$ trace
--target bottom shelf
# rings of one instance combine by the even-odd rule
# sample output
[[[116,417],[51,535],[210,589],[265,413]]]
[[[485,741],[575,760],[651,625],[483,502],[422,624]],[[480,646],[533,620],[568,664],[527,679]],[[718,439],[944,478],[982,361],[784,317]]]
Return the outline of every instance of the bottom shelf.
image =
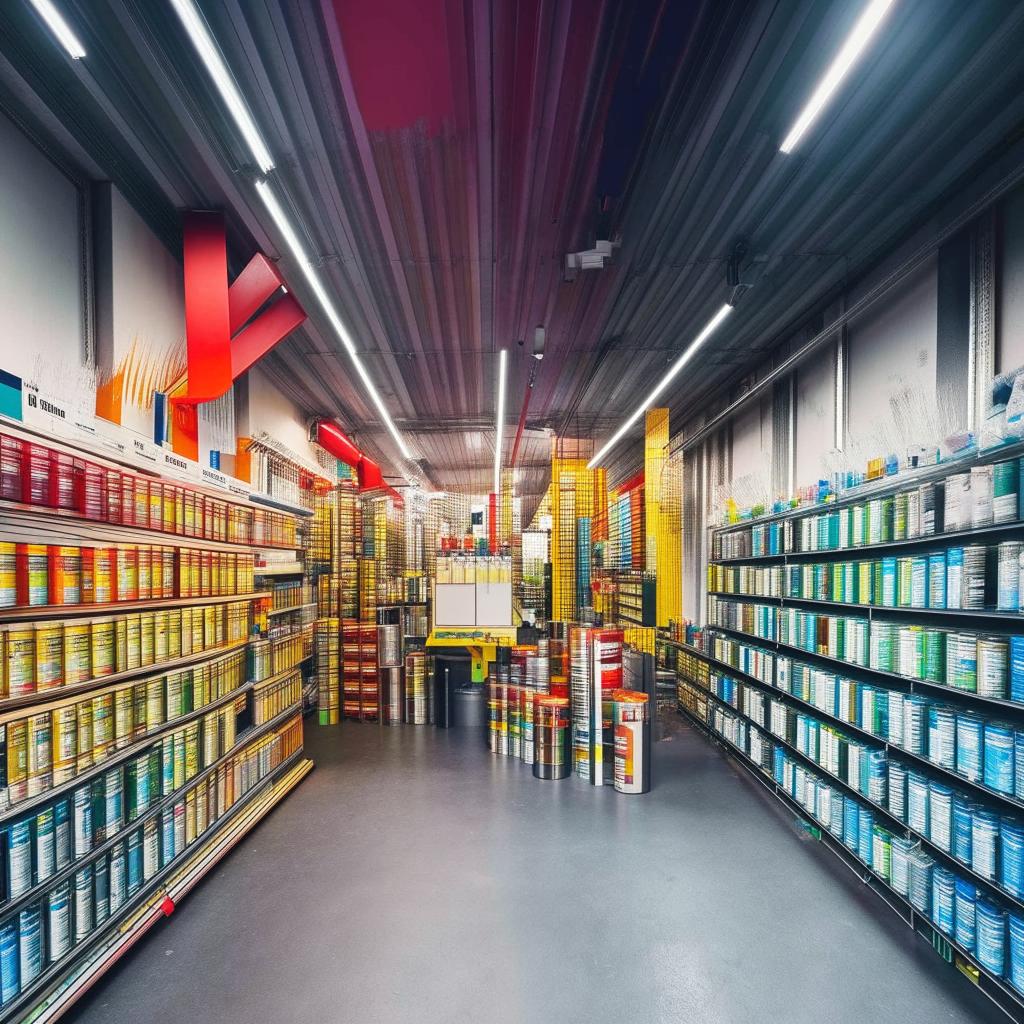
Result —
[[[1024,998],[1002,980],[989,973],[974,956],[932,925],[931,921],[912,906],[910,902],[856,857],[844,844],[825,828],[760,765],[726,738],[715,731],[696,711],[677,703],[677,711],[697,727],[710,740],[732,757],[770,795],[775,797],[806,826],[810,828],[822,847],[832,854],[911,928],[931,945],[940,956],[953,966],[1013,1021],[1024,1022]],[[705,698],[704,710],[708,714],[708,705]]]
[[[169,865],[165,873],[157,877],[144,898],[127,916],[111,923],[111,927],[97,934],[90,945],[78,950],[80,958],[63,977],[56,979],[50,991],[40,997],[22,1019],[37,1024],[54,1021],[62,1015],[158,921],[173,912],[177,903],[274,807],[313,769],[313,762],[304,756],[301,747],[226,812],[215,825],[210,837],[183,862]]]

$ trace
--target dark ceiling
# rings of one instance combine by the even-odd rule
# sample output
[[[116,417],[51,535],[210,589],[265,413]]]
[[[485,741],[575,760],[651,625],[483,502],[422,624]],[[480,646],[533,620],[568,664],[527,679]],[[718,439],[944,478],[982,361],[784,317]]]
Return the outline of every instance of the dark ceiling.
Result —
[[[601,440],[615,429],[728,294],[724,264],[738,238],[746,239],[759,281],[669,395],[676,423],[737,379],[843,281],[856,276],[922,221],[973,166],[1013,140],[1024,121],[1024,4],[1001,0],[897,0],[873,44],[794,155],[784,156],[777,147],[867,0],[613,2],[608,0],[204,0],[200,4],[276,161],[274,172],[385,400],[434,488],[489,491],[493,461],[496,351],[511,348],[506,462],[530,367],[529,346],[535,325],[546,327],[547,346],[531,398],[518,487],[531,504],[547,485],[547,430]],[[254,193],[255,167],[168,3],[151,0],[58,0],[89,52],[81,63],[67,60],[23,0],[0,4],[0,83],[8,106],[53,112],[71,158],[114,181],[171,245],[179,244],[178,210],[221,206],[228,212],[233,260],[240,266],[257,246],[276,255],[282,244]],[[332,413],[388,465],[396,450],[286,254],[281,264],[313,318],[268,358],[272,373],[312,413]],[[591,247],[598,237],[621,243],[607,267],[564,280],[564,253]],[[639,456],[637,432],[616,454],[611,475],[624,476]]]

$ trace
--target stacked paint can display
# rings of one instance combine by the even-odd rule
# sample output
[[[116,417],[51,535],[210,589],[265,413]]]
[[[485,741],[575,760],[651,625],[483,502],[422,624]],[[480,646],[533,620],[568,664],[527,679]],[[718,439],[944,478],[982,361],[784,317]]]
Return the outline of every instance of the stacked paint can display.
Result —
[[[650,767],[644,756],[644,737],[649,725],[648,695],[622,690],[622,630],[553,622],[550,637],[541,638],[535,647],[515,647],[502,652],[487,683],[488,747],[496,755],[511,757],[530,765],[538,779],[561,779],[573,774],[596,785],[615,784],[620,793],[648,792]],[[562,673],[568,668],[568,680]]]
[[[1003,453],[919,471],[916,482],[874,481],[870,496],[840,495],[825,507],[791,510],[713,531],[707,581],[708,626],[699,635],[702,652],[677,641],[658,639],[659,656],[677,666],[679,708],[738,752],[745,765],[769,777],[774,792],[800,810],[863,868],[887,900],[931,929],[935,947],[973,972],[987,992],[1016,1019],[1024,1018],[1024,540],[1024,462]]]

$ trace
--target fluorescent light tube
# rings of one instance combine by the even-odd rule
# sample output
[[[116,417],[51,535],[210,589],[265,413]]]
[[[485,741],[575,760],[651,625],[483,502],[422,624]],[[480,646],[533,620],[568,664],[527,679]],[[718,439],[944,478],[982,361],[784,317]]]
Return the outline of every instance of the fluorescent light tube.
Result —
[[[86,57],[86,52],[82,44],[51,0],[30,0],[31,4],[57,39],[65,49],[72,59],[80,59]]]
[[[819,115],[852,66],[865,48],[894,0],[871,0],[857,22],[780,147],[780,151],[787,154],[791,152],[806,131]]]
[[[274,167],[273,160],[255,124],[232,76],[202,16],[193,0],[169,0],[173,6],[236,124],[244,138],[255,161],[261,172],[265,174]]]
[[[264,181],[257,181],[255,187],[286,243],[329,322],[351,358],[362,382],[378,411],[383,422],[398,446],[403,457],[411,461],[412,454],[390,416],[358,355],[353,339],[333,304],[291,224],[268,183]]]
[[[499,360],[498,391],[496,423],[495,455],[494,470],[494,494],[500,494],[500,478],[502,447],[502,438],[505,415],[505,400],[507,361],[507,350],[501,349]]]
[[[617,444],[629,429],[657,399],[732,310],[732,306],[727,303],[723,305],[705,326],[679,358],[675,361],[653,390],[648,394],[644,401],[595,455],[588,464],[588,468],[594,469],[606,454]]]

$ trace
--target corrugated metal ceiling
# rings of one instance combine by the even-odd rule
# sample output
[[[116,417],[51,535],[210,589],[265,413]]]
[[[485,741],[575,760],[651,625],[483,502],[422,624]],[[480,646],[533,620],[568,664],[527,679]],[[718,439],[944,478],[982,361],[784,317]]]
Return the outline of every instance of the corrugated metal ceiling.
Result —
[[[507,456],[531,361],[527,347],[535,325],[546,326],[548,348],[533,391],[520,487],[533,501],[546,486],[547,428],[600,438],[612,431],[725,297],[725,261],[736,238],[745,237],[762,276],[706,353],[676,381],[670,401],[678,420],[741,374],[838,284],[857,274],[922,220],[973,165],[1014,137],[1024,120],[1024,5],[991,0],[898,0],[875,44],[796,155],[780,156],[778,142],[863,5],[849,0],[624,4],[606,0],[206,0],[202,8],[276,159],[278,179],[393,416],[404,427],[433,487],[486,490],[492,477],[495,351],[511,347]],[[170,8],[138,0],[63,0],[90,56],[76,68],[61,59],[24,4],[3,5],[0,83],[32,89],[82,145],[80,156],[102,167],[169,240],[180,208],[221,205],[230,213],[233,256],[240,263],[258,246],[274,254],[278,242],[255,199],[244,150]],[[270,357],[270,367],[311,412],[338,415],[364,444],[387,459],[393,452],[337,343],[314,319]],[[598,236],[621,241],[609,267],[565,281],[564,253],[591,246]],[[616,458],[620,472],[637,458],[635,442]],[[302,298],[297,273],[282,259]]]

